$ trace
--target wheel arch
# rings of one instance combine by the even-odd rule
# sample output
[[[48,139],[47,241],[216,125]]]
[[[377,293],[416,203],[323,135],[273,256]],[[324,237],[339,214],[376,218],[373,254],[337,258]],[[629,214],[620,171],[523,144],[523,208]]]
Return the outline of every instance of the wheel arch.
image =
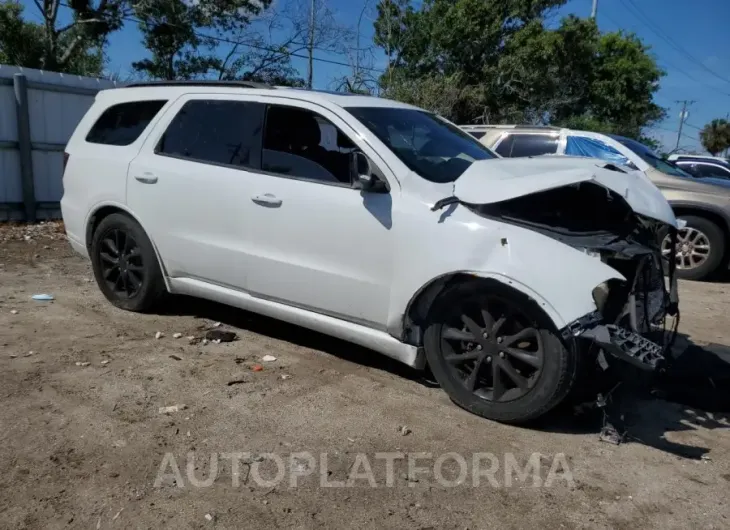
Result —
[[[87,219],[85,225],[85,245],[90,254],[91,246],[94,232],[104,218],[116,213],[125,215],[133,220],[140,226],[147,236],[151,243],[155,253],[156,258],[161,270],[166,289],[170,292],[170,286],[168,276],[156,244],[153,239],[136,216],[127,208],[123,205],[116,203],[103,203],[98,205],[92,210]]]
[[[423,345],[423,336],[429,312],[439,295],[444,289],[457,283],[468,282],[484,285],[490,285],[510,291],[523,298],[545,317],[546,321],[551,323],[557,331],[567,324],[563,318],[551,304],[536,292],[525,285],[513,279],[497,273],[486,273],[470,271],[454,271],[434,278],[421,287],[410,299],[402,318],[402,327],[399,334],[405,342],[418,346]]]
[[[683,215],[692,215],[705,218],[717,224],[727,239],[730,235],[730,217],[724,212],[720,208],[716,208],[711,205],[699,204],[689,202],[677,201],[672,201],[670,204],[677,218]]]

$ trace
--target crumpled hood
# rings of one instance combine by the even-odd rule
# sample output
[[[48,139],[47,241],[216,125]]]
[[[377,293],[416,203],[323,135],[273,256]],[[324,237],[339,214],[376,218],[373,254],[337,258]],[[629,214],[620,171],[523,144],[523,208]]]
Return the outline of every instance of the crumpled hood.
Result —
[[[624,198],[635,212],[676,227],[677,220],[670,206],[658,188],[641,171],[631,171],[627,173],[605,169],[606,163],[598,159],[578,157],[538,157],[534,158],[505,158],[476,161],[457,179],[454,185],[454,196],[464,203],[473,204],[492,204],[548,190],[584,182],[593,182],[611,190]]]

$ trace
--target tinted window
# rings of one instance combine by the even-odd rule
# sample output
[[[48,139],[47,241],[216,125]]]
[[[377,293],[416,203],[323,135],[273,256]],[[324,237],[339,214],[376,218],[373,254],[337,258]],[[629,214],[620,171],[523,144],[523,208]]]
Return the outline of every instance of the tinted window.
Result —
[[[663,160],[653,152],[650,148],[639,142],[622,136],[614,135],[608,135],[625,146],[644,160],[648,164],[658,170],[669,175],[685,177],[690,177],[691,175],[672,162]]]
[[[260,160],[260,135],[265,105],[249,102],[214,100],[194,100],[186,103],[169,125],[158,145],[157,152],[163,154],[218,164],[258,168]]]
[[[287,176],[327,182],[348,184],[351,182],[349,164],[350,158],[349,153],[355,149],[355,145],[333,124],[318,114],[301,108],[272,105],[267,109],[263,140],[262,165],[263,170]]]
[[[86,138],[86,142],[101,144],[120,146],[130,145],[140,136],[150,122],[165,104],[167,100],[151,100],[124,103],[112,106],[105,110],[91,129]]]
[[[730,178],[730,171],[717,165],[700,163],[690,163],[684,162],[679,164],[681,168],[698,177],[711,177]]]
[[[351,107],[346,109],[369,129],[381,141],[408,167],[416,173],[429,181],[443,183],[455,181],[475,161],[495,158],[494,154],[471,135],[434,114],[424,111],[408,108],[378,107]]]
[[[556,154],[558,147],[558,137],[543,135],[513,134],[513,147],[512,145],[511,157],[521,157],[536,156],[548,154]]]

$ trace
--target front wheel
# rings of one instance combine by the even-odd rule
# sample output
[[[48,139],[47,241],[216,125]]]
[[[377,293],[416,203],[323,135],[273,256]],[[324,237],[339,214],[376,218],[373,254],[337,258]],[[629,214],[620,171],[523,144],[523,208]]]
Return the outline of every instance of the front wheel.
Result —
[[[726,241],[722,229],[709,219],[702,217],[688,215],[679,218],[687,222],[686,227],[678,231],[675,249],[676,273],[678,278],[693,280],[706,280],[719,270],[725,259]],[[670,240],[667,235],[662,241],[662,254],[668,258],[671,251]]]
[[[425,351],[430,368],[438,382],[456,404],[471,412],[486,418],[507,423],[520,423],[535,419],[557,406],[570,392],[578,373],[578,365],[575,352],[565,347],[545,315],[526,297],[506,287],[464,283],[446,289],[433,306],[424,339]]]

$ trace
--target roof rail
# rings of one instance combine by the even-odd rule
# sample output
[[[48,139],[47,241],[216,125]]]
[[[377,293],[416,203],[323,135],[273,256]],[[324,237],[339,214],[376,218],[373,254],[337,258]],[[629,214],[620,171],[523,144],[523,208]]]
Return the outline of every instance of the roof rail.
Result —
[[[161,80],[159,81],[153,81],[137,82],[125,85],[124,88],[155,86],[206,86],[233,87],[263,89],[274,89],[271,85],[249,81],[231,80],[233,81],[215,80]]]

